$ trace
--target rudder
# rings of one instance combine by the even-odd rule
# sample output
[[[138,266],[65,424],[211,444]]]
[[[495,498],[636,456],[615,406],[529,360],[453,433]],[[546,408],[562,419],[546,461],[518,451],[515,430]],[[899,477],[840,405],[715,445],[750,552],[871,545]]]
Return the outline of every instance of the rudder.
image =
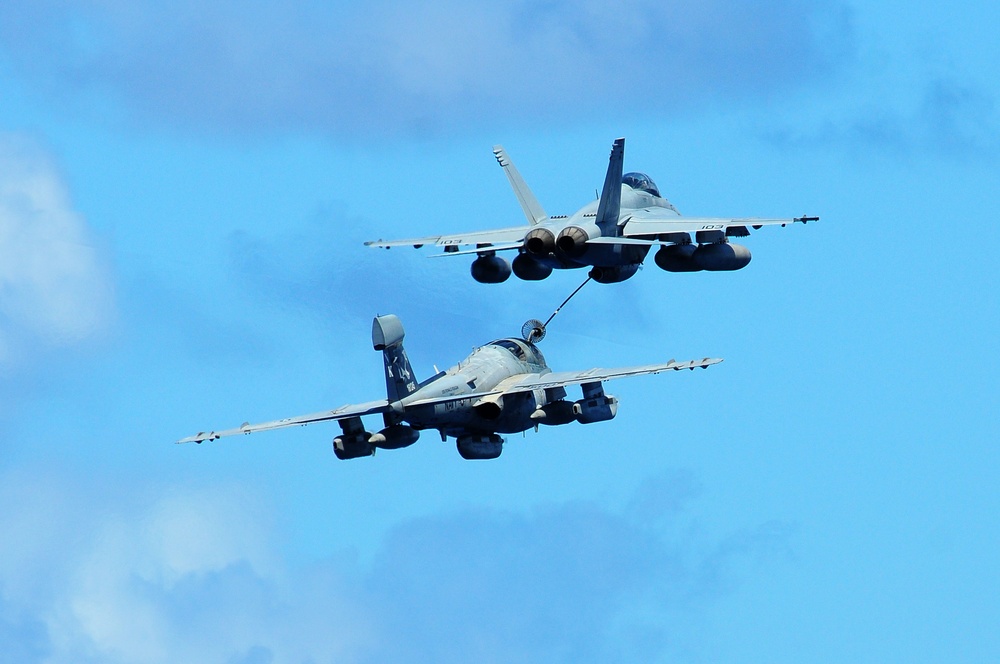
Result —
[[[382,351],[383,355],[386,381],[387,398],[390,403],[400,400],[415,391],[417,384],[413,371],[402,343],[405,335],[402,323],[396,315],[377,316],[373,321],[372,336],[373,350]]]

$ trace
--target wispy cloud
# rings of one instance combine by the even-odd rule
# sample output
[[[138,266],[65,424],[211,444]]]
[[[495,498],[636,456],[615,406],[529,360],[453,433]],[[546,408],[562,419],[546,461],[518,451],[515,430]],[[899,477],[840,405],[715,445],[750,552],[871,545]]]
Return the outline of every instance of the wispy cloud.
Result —
[[[434,132],[484,122],[601,117],[610,113],[667,115],[692,109],[722,95],[728,100],[760,96],[808,81],[829,68],[844,40],[846,23],[827,20],[842,7],[836,0],[746,2],[727,0],[693,3],[640,0],[624,5],[597,1],[536,3],[525,0],[504,3],[447,1],[417,6],[392,0],[332,7],[322,3],[202,3],[189,0],[169,4],[12,0],[0,8],[0,40],[11,63],[38,88],[74,96],[78,106],[120,104],[134,120],[211,131],[318,131],[344,137]]]
[[[963,82],[957,77],[933,77],[916,84],[913,95],[901,95],[902,99],[913,98],[909,103],[897,99],[888,101],[874,95],[860,107],[856,102],[845,106],[844,111],[817,124],[796,129],[787,127],[771,132],[767,137],[775,143],[797,147],[816,147],[904,154],[922,153],[941,157],[995,159],[1000,147],[1000,116],[996,99],[989,91]]]
[[[566,661],[651,660],[698,631],[694,613],[723,597],[740,576],[726,567],[759,555],[775,560],[775,548],[788,547],[790,531],[766,525],[714,541],[692,524],[684,506],[650,507],[656,515],[635,512],[652,494],[680,496],[693,491],[689,477],[675,474],[653,479],[655,486],[626,510],[609,509],[592,502],[554,504],[523,512],[473,508],[402,522],[387,535],[372,564],[361,563],[346,551],[305,567],[284,561],[273,545],[277,535],[272,506],[242,489],[174,487],[129,494],[128,502],[107,492],[68,488],[64,480],[7,475],[1,485],[3,502],[20,508],[0,514],[0,528],[7,534],[0,547],[0,651],[25,653],[26,661],[152,662],[389,661]]]
[[[74,209],[66,186],[51,158],[31,140],[21,136],[0,134],[0,362],[8,361],[23,344],[40,344],[46,346],[67,346],[95,337],[107,327],[114,308],[112,286],[107,264],[97,249],[85,219]]]
[[[471,342],[481,343],[498,335],[496,319],[520,321],[517,301],[475,283],[467,276],[470,259],[442,264],[453,259],[428,258],[429,254],[399,249],[388,251],[363,247],[363,241],[378,237],[371,221],[361,217],[352,217],[345,223],[336,223],[329,212],[324,211],[306,222],[301,228],[282,232],[267,238],[244,232],[235,233],[227,238],[229,264],[246,296],[261,305],[308,317],[311,323],[339,333],[367,328],[374,313],[395,313],[407,321],[421,318],[429,311],[435,312],[435,328],[440,330],[460,325]],[[413,347],[441,362],[455,357],[454,335],[436,334],[430,337],[413,338]],[[491,307],[484,311],[470,304],[484,292],[491,298]],[[453,271],[448,278],[439,278],[444,267]],[[469,294],[470,284],[478,293]],[[357,351],[367,353],[362,346]]]

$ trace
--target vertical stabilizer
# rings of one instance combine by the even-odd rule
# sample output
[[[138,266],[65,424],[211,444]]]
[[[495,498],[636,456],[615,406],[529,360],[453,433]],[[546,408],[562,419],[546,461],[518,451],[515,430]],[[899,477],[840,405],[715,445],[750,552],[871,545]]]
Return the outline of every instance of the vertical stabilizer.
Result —
[[[619,236],[618,225],[620,213],[625,138],[619,138],[614,141],[604,185],[600,197],[595,223],[601,230],[604,236]]]
[[[535,197],[510,159],[502,146],[497,145],[493,147],[493,152],[498,162],[503,169],[530,225],[535,225],[548,218],[548,216]]]
[[[390,403],[397,401],[413,392],[416,388],[417,383],[409,361],[403,346],[404,331],[401,322],[396,315],[377,316],[373,321],[372,334],[372,341],[374,349],[383,352],[387,394],[387,398]]]

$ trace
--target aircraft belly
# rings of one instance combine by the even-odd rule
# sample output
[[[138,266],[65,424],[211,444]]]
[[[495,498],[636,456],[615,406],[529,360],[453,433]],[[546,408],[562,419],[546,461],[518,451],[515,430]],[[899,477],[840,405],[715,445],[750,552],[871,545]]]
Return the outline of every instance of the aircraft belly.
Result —
[[[499,418],[489,421],[478,418],[483,426],[489,426],[491,431],[499,433],[516,433],[531,428],[534,424],[530,417],[536,408],[536,404],[533,392],[505,396],[503,410]]]
[[[455,427],[463,428],[469,425],[475,417],[472,407],[472,399],[463,399],[454,401],[416,406],[407,406],[404,419],[417,429],[449,429]]]
[[[649,250],[649,246],[616,244],[592,244],[587,246],[585,253],[578,259],[583,263],[594,266],[611,267],[639,264],[643,262]]]
[[[535,424],[530,417],[536,408],[534,393],[529,393],[510,394],[503,396],[503,409],[498,417],[490,419],[479,416],[472,408],[473,400],[464,399],[434,404],[407,407],[403,420],[418,429],[435,429],[444,430],[446,434],[456,437],[465,433],[516,433],[532,428]]]
[[[543,257],[533,257],[538,262],[554,269],[574,269],[587,266],[588,264],[571,259],[560,252],[555,253],[551,253]]]

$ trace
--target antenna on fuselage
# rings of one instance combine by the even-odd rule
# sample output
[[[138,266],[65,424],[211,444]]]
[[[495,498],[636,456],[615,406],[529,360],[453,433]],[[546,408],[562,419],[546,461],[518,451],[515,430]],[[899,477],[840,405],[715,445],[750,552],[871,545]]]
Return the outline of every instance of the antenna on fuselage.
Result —
[[[541,341],[545,336],[547,326],[568,302],[592,279],[588,276],[554,311],[544,323],[536,319],[530,319],[522,325],[521,334],[523,339],[529,343],[533,344]]]

